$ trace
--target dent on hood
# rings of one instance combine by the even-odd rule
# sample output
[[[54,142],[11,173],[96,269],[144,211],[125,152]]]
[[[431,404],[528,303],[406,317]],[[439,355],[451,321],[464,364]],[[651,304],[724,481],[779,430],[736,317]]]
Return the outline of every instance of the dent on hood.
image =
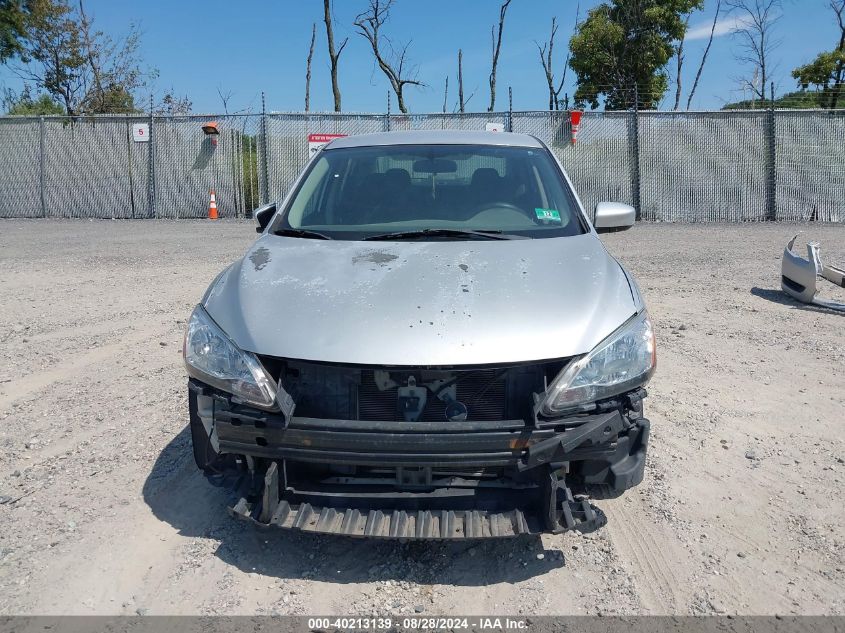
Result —
[[[249,252],[222,275],[209,291],[204,304],[212,317],[242,349],[272,356],[354,364],[439,366],[506,363],[568,357],[585,353],[639,310],[629,277],[595,237],[586,235],[572,238],[467,243],[451,241],[411,242],[374,248],[372,244],[350,241],[321,241],[272,236],[260,238]]]
[[[353,264],[368,263],[379,265],[385,265],[399,258],[398,255],[381,250],[374,250],[369,252],[353,256],[352,261]]]
[[[256,271],[262,271],[270,261],[270,252],[268,248],[262,246],[257,248],[249,255],[249,259],[252,263]]]

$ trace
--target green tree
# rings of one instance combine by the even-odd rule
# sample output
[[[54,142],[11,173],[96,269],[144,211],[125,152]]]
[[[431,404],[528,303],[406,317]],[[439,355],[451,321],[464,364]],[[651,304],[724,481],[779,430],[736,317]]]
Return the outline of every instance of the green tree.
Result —
[[[7,91],[3,98],[4,108],[9,115],[60,115],[65,113],[64,108],[47,94],[41,94],[37,98],[33,98],[30,90],[27,86],[20,95],[15,95],[11,91]]]
[[[24,50],[22,41],[26,36],[27,4],[22,0],[0,0],[0,64],[9,59],[18,55]]]
[[[14,67],[16,74],[29,84],[46,93],[63,106],[67,115],[136,112],[134,95],[155,75],[155,71],[145,70],[139,55],[140,31],[132,24],[124,37],[116,39],[95,27],[93,18],[86,15],[82,0],[75,9],[65,0],[28,0],[29,11],[26,15],[25,27],[26,37],[21,42],[20,64]]]
[[[794,69],[792,75],[797,81],[802,90],[806,90],[811,86],[815,87],[819,94],[819,103],[821,107],[833,109],[840,105],[845,79],[845,0],[830,0],[830,6],[835,14],[840,33],[837,47],[832,51],[820,53],[812,62]]]
[[[676,51],[676,43],[683,40],[686,26],[684,16],[694,9],[701,8],[704,0],[608,0],[589,11],[587,18],[579,25],[576,33],[570,40],[571,59],[569,64],[577,76],[576,103],[597,109],[603,96],[606,109],[628,109],[634,106],[637,93],[639,107],[648,109],[656,107],[668,88],[667,64]]]
[[[777,109],[816,109],[822,107],[821,98],[821,93],[810,91],[795,91],[783,95],[774,100],[773,105],[769,100],[749,99],[725,104],[721,110],[737,110],[760,109],[767,108],[771,105]]]
[[[67,114],[77,114],[78,105],[85,91],[84,80],[84,59],[77,25],[70,7],[64,0],[33,0],[26,22],[27,35],[21,55],[24,64],[15,68],[16,73],[26,81],[45,91],[63,105]]]

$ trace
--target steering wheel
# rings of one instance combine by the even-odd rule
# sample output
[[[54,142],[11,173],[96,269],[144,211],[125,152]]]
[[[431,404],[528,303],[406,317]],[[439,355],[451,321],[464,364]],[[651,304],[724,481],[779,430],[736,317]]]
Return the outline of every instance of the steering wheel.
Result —
[[[512,203],[502,201],[500,202],[480,203],[472,208],[472,215],[474,216],[485,211],[496,209],[505,209],[519,213],[522,217],[527,217],[527,215],[523,209]]]

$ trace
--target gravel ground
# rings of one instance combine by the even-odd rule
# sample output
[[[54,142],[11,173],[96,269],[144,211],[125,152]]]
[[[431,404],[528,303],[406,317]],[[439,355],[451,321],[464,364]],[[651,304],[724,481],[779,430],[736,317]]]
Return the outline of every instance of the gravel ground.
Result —
[[[657,326],[659,367],[645,407],[653,429],[645,482],[620,498],[595,500],[609,518],[608,526],[593,534],[459,544],[375,542],[256,530],[225,513],[226,492],[207,483],[195,469],[189,450],[185,377],[180,354],[184,321],[215,273],[243,252],[255,235],[250,224],[218,222],[0,221],[0,496],[8,497],[0,507],[0,614],[412,614],[701,614],[845,614],[845,442],[841,434],[845,395],[845,316],[799,305],[779,292],[780,257],[785,242],[800,229],[821,242],[826,259],[845,264],[845,226],[735,225],[644,225],[605,238],[608,247],[637,275]],[[843,299],[843,292],[829,285],[828,297]]]

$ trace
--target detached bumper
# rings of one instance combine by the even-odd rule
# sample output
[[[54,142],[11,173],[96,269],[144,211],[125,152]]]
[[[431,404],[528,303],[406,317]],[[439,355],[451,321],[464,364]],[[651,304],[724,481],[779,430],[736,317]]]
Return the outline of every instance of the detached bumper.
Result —
[[[197,407],[198,415],[212,418],[206,428],[213,426],[218,452],[249,456],[257,464],[251,487],[230,510],[236,516],[261,524],[312,532],[386,538],[447,539],[502,537],[570,529],[592,530],[603,523],[603,516],[586,501],[576,501],[566,484],[571,481],[607,485],[618,493],[643,481],[650,421],[614,411],[530,424],[522,420],[456,422],[400,422],[291,418],[288,425],[283,416],[234,404],[227,397],[192,382],[192,397],[200,397],[205,405]],[[310,473],[332,468],[332,477],[291,477],[294,469]],[[497,475],[471,481],[463,474],[475,471]],[[375,483],[369,472],[391,473],[390,478]],[[336,475],[345,467],[350,476]]]

